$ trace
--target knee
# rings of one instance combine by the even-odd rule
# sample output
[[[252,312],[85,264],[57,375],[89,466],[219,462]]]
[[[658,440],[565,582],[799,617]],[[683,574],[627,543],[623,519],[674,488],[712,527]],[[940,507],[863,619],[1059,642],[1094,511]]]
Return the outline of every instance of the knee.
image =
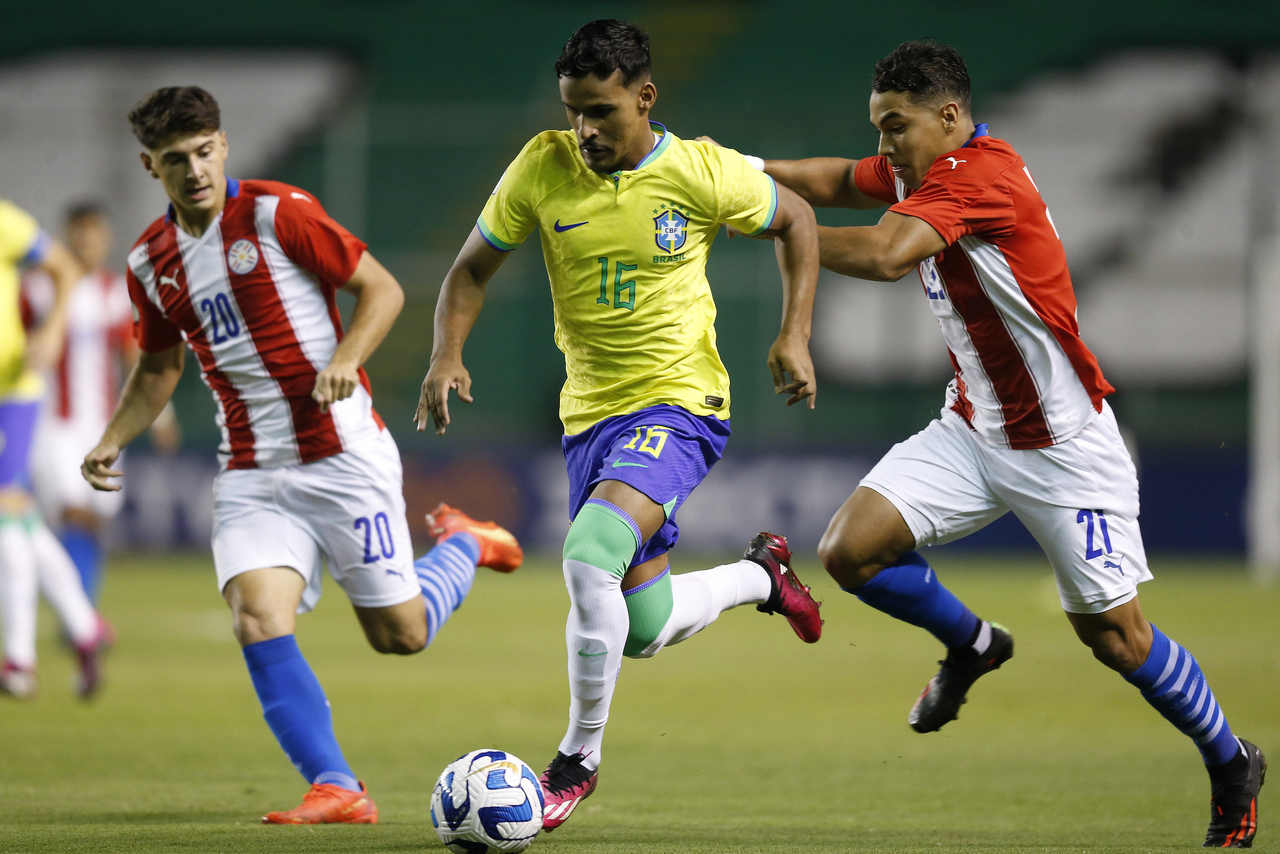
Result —
[[[293,634],[295,629],[295,616],[292,611],[283,611],[255,602],[241,601],[232,606],[233,634],[242,647],[247,645]]]
[[[902,554],[891,549],[872,549],[852,538],[840,536],[834,527],[829,527],[819,542],[818,551],[819,558],[828,574],[843,588],[851,591],[860,588],[874,577],[881,570],[897,561]]]
[[[562,556],[565,563],[567,580],[572,584],[570,567],[584,564],[615,576],[620,582],[639,546],[633,520],[621,513],[595,504],[587,504],[579,512],[569,527],[563,547]],[[588,577],[596,577],[593,571]]]
[[[653,658],[661,647],[653,648],[660,635],[659,631],[643,627],[637,628],[633,626],[628,632],[625,642],[623,652],[624,657],[635,659]]]
[[[399,626],[389,630],[372,634],[369,638],[370,644],[374,650],[382,654],[405,655],[416,654],[426,648],[428,641],[428,634],[425,624],[420,627],[414,626]]]
[[[361,623],[371,647],[378,653],[396,655],[412,655],[425,649],[429,643],[430,635],[425,608],[387,609],[361,615]]]
[[[1079,634],[1081,641],[1089,648],[1096,659],[1109,668],[1123,675],[1128,675],[1138,670],[1144,662],[1151,646],[1149,634],[1144,645],[1139,632],[1123,631],[1119,625]]]

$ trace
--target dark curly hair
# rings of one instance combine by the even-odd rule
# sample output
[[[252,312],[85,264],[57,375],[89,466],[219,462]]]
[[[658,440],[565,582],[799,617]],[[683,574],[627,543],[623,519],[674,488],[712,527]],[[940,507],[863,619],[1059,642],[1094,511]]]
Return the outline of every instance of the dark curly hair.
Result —
[[[623,85],[629,85],[639,77],[650,72],[651,66],[648,35],[636,26],[614,19],[598,19],[583,25],[569,38],[554,66],[558,77],[581,78],[593,73],[604,80],[620,69]]]
[[[220,109],[214,97],[208,91],[196,86],[158,88],[142,100],[129,112],[128,117],[134,135],[145,148],[153,149],[175,136],[209,132],[220,130]]]
[[[909,93],[914,101],[930,101],[943,96],[954,98],[965,110],[970,108],[970,78],[963,59],[955,49],[931,39],[904,42],[875,64],[872,88],[876,92],[892,91]]]

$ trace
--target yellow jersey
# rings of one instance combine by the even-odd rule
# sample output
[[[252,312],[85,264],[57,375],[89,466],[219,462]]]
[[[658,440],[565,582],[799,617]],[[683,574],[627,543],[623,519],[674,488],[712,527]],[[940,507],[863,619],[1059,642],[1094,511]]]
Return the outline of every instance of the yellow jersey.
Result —
[[[777,187],[768,175],[753,168],[739,152],[709,143],[683,140],[653,122],[655,146],[635,169],[601,175],[584,164],[573,131],[544,131],[530,140],[504,173],[476,222],[480,232],[493,247],[509,252],[538,230],[552,295],[556,344],[565,357],[566,378],[560,396],[560,417],[567,435],[580,433],[606,418],[658,404],[675,404],[695,414],[729,418],[729,378],[716,348],[715,307],[705,269],[709,251],[722,223],[751,235],[769,228],[777,208]]]
[[[43,382],[39,375],[27,369],[25,362],[26,337],[21,320],[19,294],[21,266],[37,262],[42,258],[48,245],[48,238],[40,229],[33,217],[8,201],[0,199],[0,400],[19,398],[28,399],[38,398],[43,391]]]

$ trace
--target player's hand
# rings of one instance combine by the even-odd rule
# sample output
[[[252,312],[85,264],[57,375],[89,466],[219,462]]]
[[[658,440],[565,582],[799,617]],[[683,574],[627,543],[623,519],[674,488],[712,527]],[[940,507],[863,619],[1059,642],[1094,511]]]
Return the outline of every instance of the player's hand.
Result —
[[[114,480],[123,477],[124,472],[112,468],[120,454],[120,448],[113,444],[101,443],[85,456],[81,468],[82,477],[96,490],[112,492],[121,490],[121,485]]]
[[[787,406],[806,400],[810,411],[816,407],[817,385],[807,340],[795,336],[780,334],[769,350],[768,361],[776,394],[788,394]]]
[[[471,380],[469,373],[460,360],[452,359],[439,359],[432,362],[421,386],[419,402],[414,417],[416,428],[420,432],[426,429],[428,415],[432,421],[437,435],[443,435],[451,421],[448,405],[449,390],[456,390],[459,399],[467,403],[475,402],[471,392]]]
[[[359,382],[358,366],[353,364],[337,363],[332,362],[316,375],[315,385],[310,396],[319,406],[322,412],[327,412],[331,404],[351,396]]]
[[[26,366],[34,372],[41,373],[51,368],[57,363],[62,351],[62,336],[56,331],[44,325],[27,333],[25,360]]]

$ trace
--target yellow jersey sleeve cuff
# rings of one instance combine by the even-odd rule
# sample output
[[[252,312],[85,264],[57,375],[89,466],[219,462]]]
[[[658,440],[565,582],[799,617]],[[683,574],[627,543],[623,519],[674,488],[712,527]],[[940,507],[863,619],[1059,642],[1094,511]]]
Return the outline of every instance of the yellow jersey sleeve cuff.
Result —
[[[776,181],[770,176],[766,175],[768,178],[771,191],[771,198],[767,214],[762,225],[757,229],[750,234],[752,235],[759,234],[767,230],[771,227],[777,211],[778,203],[778,195]]]
[[[506,252],[511,251],[518,247],[519,243],[510,243],[501,239],[487,226],[482,217],[478,217],[476,221],[476,226],[485,240],[496,249]]]

